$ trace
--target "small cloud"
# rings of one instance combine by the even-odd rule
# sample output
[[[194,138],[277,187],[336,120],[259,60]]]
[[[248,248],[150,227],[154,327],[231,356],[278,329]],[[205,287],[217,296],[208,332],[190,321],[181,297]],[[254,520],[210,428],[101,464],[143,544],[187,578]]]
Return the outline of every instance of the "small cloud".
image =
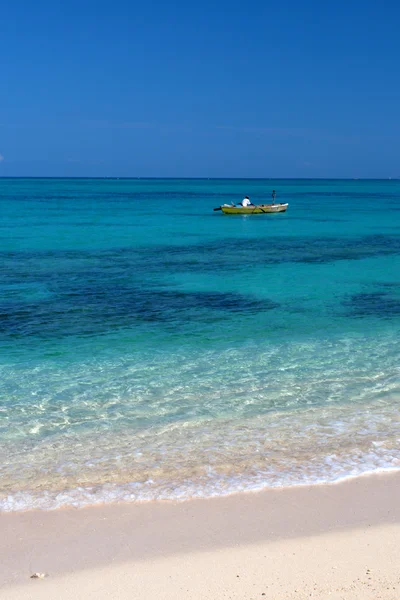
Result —
[[[68,158],[66,162],[70,164],[79,165],[89,166],[104,165],[106,161],[102,160],[91,160],[83,159],[83,160],[75,158]]]
[[[1,163],[4,159],[4,157],[1,153],[0,155],[0,161]]]
[[[227,125],[220,126],[215,127],[220,130],[228,130],[237,132],[241,133],[245,133],[263,135],[275,135],[292,136],[303,135],[307,133],[307,131],[305,128],[265,127],[250,127],[244,126],[240,127]]]
[[[125,121],[117,122],[119,121],[97,120],[86,120],[81,122],[84,126],[100,129],[146,129],[150,128],[154,126],[154,124],[149,122],[141,122]]]

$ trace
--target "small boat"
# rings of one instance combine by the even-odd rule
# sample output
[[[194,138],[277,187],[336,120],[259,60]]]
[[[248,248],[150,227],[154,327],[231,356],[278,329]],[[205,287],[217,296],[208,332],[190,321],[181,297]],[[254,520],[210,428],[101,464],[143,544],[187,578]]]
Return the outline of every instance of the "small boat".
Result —
[[[284,212],[288,209],[288,203],[280,204],[270,204],[252,205],[244,207],[225,204],[213,210],[221,210],[225,214],[242,214],[246,215],[257,214],[266,214]]]

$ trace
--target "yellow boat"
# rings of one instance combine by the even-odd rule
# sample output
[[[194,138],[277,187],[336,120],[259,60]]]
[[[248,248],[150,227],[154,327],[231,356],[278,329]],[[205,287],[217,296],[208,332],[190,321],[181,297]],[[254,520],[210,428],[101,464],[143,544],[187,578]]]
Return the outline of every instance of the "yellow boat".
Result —
[[[241,206],[237,206],[225,204],[213,210],[221,210],[225,214],[242,214],[246,215],[257,214],[267,214],[283,212],[287,211],[288,203],[282,204],[272,204],[250,205],[245,207]]]

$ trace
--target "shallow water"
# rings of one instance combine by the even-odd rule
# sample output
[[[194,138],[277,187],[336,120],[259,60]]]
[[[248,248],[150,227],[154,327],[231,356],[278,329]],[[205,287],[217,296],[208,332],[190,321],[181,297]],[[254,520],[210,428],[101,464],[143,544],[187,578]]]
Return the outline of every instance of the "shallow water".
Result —
[[[400,181],[222,180],[1,180],[0,201],[2,211],[0,265],[0,508],[4,510],[80,505],[121,499],[138,500],[218,495],[244,489],[329,481],[380,469],[400,468],[399,422],[400,238]],[[247,193],[254,202],[266,201],[274,187],[281,202],[290,202],[287,214],[228,217],[211,209],[225,202],[238,201]]]

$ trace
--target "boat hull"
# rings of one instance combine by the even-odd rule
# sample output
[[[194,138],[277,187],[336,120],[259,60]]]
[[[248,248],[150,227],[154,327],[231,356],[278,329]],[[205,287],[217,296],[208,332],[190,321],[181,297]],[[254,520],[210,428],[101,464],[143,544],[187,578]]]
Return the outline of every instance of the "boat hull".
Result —
[[[220,208],[224,214],[242,214],[246,215],[257,214],[267,214],[283,212],[287,211],[288,203],[280,204],[260,205],[243,207],[243,206],[222,205]]]

